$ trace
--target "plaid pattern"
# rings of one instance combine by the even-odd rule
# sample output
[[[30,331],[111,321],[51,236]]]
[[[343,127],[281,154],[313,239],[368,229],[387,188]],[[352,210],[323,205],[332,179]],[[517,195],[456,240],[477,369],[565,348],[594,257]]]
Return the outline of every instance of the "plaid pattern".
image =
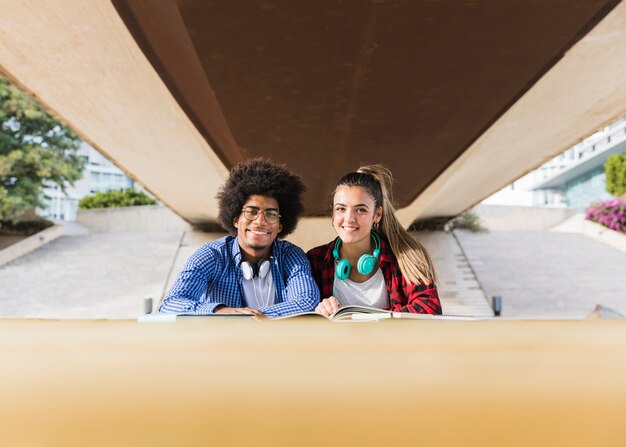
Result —
[[[403,312],[433,314],[442,314],[442,309],[435,285],[413,284],[407,282],[403,276],[396,259],[387,241],[381,237],[381,252],[380,265],[388,291],[390,302],[390,310],[397,312]],[[328,244],[314,248],[307,252],[312,267],[313,275],[320,289],[322,299],[333,295],[335,267],[336,263],[332,253],[335,242],[334,240]]]
[[[201,315],[213,313],[216,307],[223,305],[227,307],[246,307],[242,284],[243,276],[239,267],[241,260],[240,248],[235,237],[227,236],[202,246],[189,258],[159,309],[160,312],[168,313]],[[259,310],[270,318],[314,310],[319,301],[319,291],[312,277],[309,263],[302,249],[286,241],[278,240],[273,243],[271,268],[276,291],[276,304]]]

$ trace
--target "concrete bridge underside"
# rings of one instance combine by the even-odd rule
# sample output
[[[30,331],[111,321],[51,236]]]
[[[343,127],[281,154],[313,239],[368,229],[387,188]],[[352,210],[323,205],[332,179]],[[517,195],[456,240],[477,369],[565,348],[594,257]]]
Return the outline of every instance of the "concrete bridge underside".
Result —
[[[0,70],[189,222],[200,223],[213,220],[217,213],[214,196],[231,166],[249,157],[264,156],[283,163],[302,175],[309,188],[306,198],[307,216],[299,231],[307,232],[322,219],[329,209],[329,192],[340,175],[362,163],[385,163],[393,172],[397,182],[395,194],[401,218],[407,225],[416,218],[456,215],[626,112],[626,4],[613,0],[462,2],[408,2],[397,0],[302,2],[282,0],[253,1],[141,0],[19,2],[0,0]],[[318,233],[321,242],[328,234]]]

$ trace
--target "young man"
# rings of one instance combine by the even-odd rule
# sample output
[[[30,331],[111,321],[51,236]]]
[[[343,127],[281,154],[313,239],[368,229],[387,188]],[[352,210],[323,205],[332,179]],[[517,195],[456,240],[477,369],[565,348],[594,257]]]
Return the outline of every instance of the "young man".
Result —
[[[298,216],[302,211],[301,194],[306,189],[301,179],[291,173],[283,166],[261,159],[252,159],[233,168],[226,183],[217,195],[219,210],[218,222],[232,234],[204,245],[190,257],[159,309],[160,312],[183,314],[240,313],[274,317],[313,310],[319,302],[319,291],[312,277],[310,265],[306,256],[300,248],[288,242],[279,239],[291,233],[296,228]]]

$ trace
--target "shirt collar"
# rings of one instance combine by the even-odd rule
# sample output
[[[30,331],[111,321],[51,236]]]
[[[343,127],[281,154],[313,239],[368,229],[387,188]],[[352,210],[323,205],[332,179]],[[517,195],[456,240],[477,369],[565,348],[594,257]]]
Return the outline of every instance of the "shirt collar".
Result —
[[[396,259],[387,240],[382,237],[384,236],[380,235],[379,234],[381,241],[381,253],[380,262],[385,263],[392,263],[396,262]]]
[[[233,236],[231,251],[231,255],[233,259],[238,266],[242,261],[242,257],[241,250],[237,237]],[[272,243],[271,252],[271,257],[276,258],[276,250],[278,238]]]
[[[240,248],[237,237],[232,237],[231,255],[233,260],[234,260],[237,266],[241,263],[241,253]]]

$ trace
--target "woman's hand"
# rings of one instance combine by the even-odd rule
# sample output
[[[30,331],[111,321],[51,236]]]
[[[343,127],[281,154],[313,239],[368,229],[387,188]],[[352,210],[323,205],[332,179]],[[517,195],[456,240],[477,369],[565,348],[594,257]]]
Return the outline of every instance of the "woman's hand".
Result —
[[[333,296],[322,300],[319,305],[315,308],[315,312],[321,314],[325,316],[329,316],[339,309],[341,305],[337,299]]]

